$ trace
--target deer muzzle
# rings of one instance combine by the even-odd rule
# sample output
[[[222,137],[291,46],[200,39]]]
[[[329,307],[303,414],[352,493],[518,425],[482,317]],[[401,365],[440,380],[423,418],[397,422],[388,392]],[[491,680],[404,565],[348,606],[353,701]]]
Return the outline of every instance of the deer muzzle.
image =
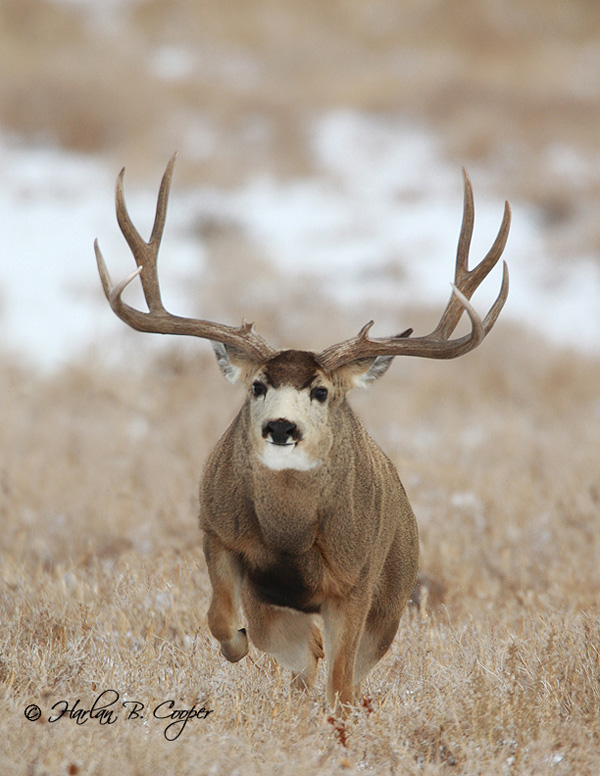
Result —
[[[264,424],[262,431],[263,438],[269,443],[282,446],[291,446],[297,444],[301,438],[301,434],[296,424],[284,418],[272,420]]]

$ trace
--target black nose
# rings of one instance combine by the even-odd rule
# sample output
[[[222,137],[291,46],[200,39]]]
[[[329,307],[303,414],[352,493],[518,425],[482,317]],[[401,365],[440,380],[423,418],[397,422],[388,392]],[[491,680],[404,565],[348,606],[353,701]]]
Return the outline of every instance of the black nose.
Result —
[[[270,435],[273,443],[279,445],[284,445],[288,444],[293,440],[297,441],[297,425],[284,419],[280,419],[267,422],[263,428],[263,437],[266,438]]]

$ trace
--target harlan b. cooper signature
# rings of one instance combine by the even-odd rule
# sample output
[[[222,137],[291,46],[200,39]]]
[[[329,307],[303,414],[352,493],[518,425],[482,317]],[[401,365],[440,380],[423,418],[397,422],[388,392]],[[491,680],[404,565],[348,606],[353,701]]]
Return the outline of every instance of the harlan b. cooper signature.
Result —
[[[52,723],[64,718],[74,720],[79,726],[91,721],[101,725],[113,725],[121,716],[125,721],[145,719],[146,704],[136,700],[120,700],[120,693],[112,688],[100,693],[89,708],[85,707],[79,698],[72,703],[67,700],[58,701],[51,707],[47,722]],[[164,737],[170,741],[177,740],[190,720],[205,720],[213,711],[195,703],[190,707],[177,708],[174,700],[165,700],[152,707],[150,716],[156,719],[169,721],[163,732]],[[29,704],[24,711],[25,718],[30,721],[39,721],[42,717],[42,709],[36,704]]]

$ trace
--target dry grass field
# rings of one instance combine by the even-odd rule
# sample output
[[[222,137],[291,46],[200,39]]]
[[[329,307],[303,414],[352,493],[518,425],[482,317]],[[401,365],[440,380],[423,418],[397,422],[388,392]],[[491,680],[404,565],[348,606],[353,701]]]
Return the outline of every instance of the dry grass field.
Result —
[[[207,344],[153,352],[142,335],[125,336],[110,360],[93,353],[54,373],[41,374],[9,354],[0,354],[0,772],[12,776],[132,774],[295,774],[482,774],[590,776],[600,773],[600,360],[551,345],[501,317],[485,345],[455,364],[399,360],[379,384],[350,398],[374,437],[395,462],[419,521],[423,583],[420,605],[409,605],[390,653],[368,677],[362,703],[342,722],[325,707],[323,666],[315,690],[301,696],[290,689],[288,674],[254,649],[237,665],[225,663],[205,621],[210,591],[197,523],[197,487],[203,462],[243,399],[224,383]],[[557,254],[584,250],[598,260],[600,187],[598,156],[600,8],[594,0],[517,2],[391,0],[335,2],[255,0],[245,3],[142,0],[111,16],[99,4],[80,14],[71,4],[36,0],[0,0],[0,125],[26,139],[104,155],[111,170],[126,161],[139,178],[151,172],[178,146],[188,154],[181,177],[227,187],[255,172],[290,177],[310,172],[306,117],[340,105],[382,114],[398,110],[435,126],[451,160],[483,166],[505,195],[528,198],[545,217]],[[259,330],[275,343],[323,346],[373,316],[398,319],[399,311],[338,309],[305,280],[291,297],[299,312],[282,324],[281,296],[268,294]],[[231,271],[238,285],[213,290],[230,296],[215,305],[240,319],[248,273]],[[402,311],[402,324],[426,331],[436,311]],[[548,164],[556,147],[571,149],[568,168]],[[230,270],[232,246],[224,238],[213,246]]]
[[[2,438],[0,699],[2,743],[0,767],[5,774],[190,773],[440,773],[451,767],[458,773],[595,774],[600,767],[600,540],[597,523],[600,506],[600,364],[549,351],[520,332],[503,331],[460,364],[398,364],[382,384],[356,397],[355,405],[399,469],[420,522],[422,571],[445,590],[432,588],[419,607],[410,607],[390,653],[368,679],[364,704],[346,722],[332,721],[323,701],[323,674],[314,692],[302,697],[289,690],[289,675],[255,650],[235,667],[224,662],[206,627],[209,585],[195,524],[197,476],[203,460],[241,398],[225,390],[211,354],[162,356],[133,372],[78,366],[45,380],[4,363],[0,433]],[[88,709],[104,690],[118,691],[118,717],[111,725],[65,718],[51,722],[61,700]],[[210,708],[207,719],[190,720],[175,741],[164,740],[168,722],[149,715],[159,703],[170,700],[179,708]],[[144,703],[144,719],[128,718],[124,701]],[[43,711],[39,722],[27,722],[23,711],[33,703]]]

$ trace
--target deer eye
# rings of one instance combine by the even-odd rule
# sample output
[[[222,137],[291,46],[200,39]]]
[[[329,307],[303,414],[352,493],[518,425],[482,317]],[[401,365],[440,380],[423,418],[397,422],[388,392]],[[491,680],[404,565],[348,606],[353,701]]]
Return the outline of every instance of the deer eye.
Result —
[[[311,399],[315,399],[321,403],[325,402],[327,398],[328,394],[328,390],[323,387],[317,387],[312,390],[310,395]]]
[[[255,381],[252,386],[252,392],[254,397],[260,397],[266,395],[267,391],[267,388],[265,384],[259,381]]]

